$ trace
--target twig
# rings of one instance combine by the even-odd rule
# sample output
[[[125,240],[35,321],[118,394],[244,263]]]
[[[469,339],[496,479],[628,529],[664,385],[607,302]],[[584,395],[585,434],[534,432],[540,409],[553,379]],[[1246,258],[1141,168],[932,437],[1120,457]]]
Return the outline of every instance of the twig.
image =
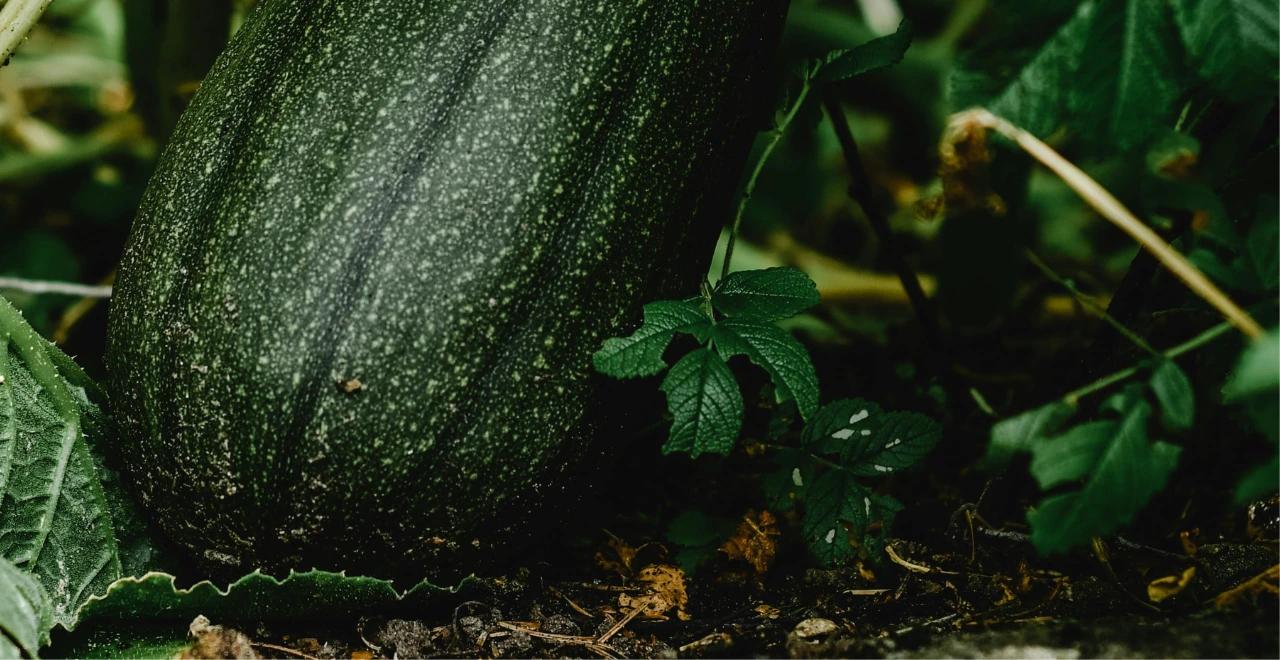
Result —
[[[568,605],[577,613],[588,618],[593,618],[596,616],[578,604],[554,586],[548,586],[549,591],[554,595],[558,596],[567,602]]]
[[[319,660],[319,659],[300,651],[286,647],[269,643],[255,642],[250,642],[251,646],[263,648],[284,653],[307,660]]]
[[[26,37],[52,0],[8,0],[0,10],[0,67],[5,64],[18,46]]]
[[[569,644],[583,645],[596,643],[596,638],[589,636],[549,633],[503,621],[498,621],[497,625],[508,630],[527,634],[533,637]]]
[[[1080,304],[1100,318],[1136,346],[1153,356],[1161,355],[1150,344],[1135,332],[1109,314],[1107,310],[1082,293],[1071,281],[1062,277],[1032,251],[1028,249],[1025,254],[1029,261],[1048,278],[1066,289]]]
[[[604,584],[595,584],[587,582],[561,582],[560,584],[564,586],[608,592],[617,593],[634,593],[642,590],[641,586],[628,586]]]
[[[1216,309],[1245,335],[1256,341],[1264,335],[1264,330],[1249,314],[1237,305],[1181,254],[1140,220],[1109,192],[1077,167],[1035,136],[985,109],[979,108],[955,114],[949,122],[953,130],[960,127],[976,125],[999,133],[1012,141],[1058,176],[1102,216],[1132,237],[1195,293]]]
[[[850,196],[859,204],[884,248],[885,253],[896,273],[931,346],[940,347],[942,335],[935,312],[916,275],[899,250],[886,216],[874,199],[871,181],[862,163],[858,148],[839,100],[828,92],[823,98],[824,106],[840,143],[851,183],[849,190]]]
[[[929,627],[946,622],[958,617],[959,613],[955,613],[918,624],[913,625],[898,629],[893,632],[893,635],[898,636],[908,633],[918,628]]]
[[[99,286],[65,282],[33,280],[11,277],[0,277],[0,289],[4,289],[37,295],[46,294],[66,295],[87,298],[109,298],[112,294],[112,287],[108,285]]]
[[[898,554],[892,544],[885,544],[884,549],[885,553],[892,562],[914,573],[935,573],[947,575],[961,575],[961,573],[932,567],[915,563],[905,559]]]
[[[640,614],[643,609],[642,607],[635,607],[601,636],[596,639],[596,643],[603,644],[620,631],[637,616]]]
[[[1080,399],[1129,378],[1142,370],[1143,365],[1137,365],[1113,373],[1094,381],[1063,396],[1061,400],[1071,406],[1077,405]],[[1231,321],[1218,324],[1193,338],[1162,353],[1163,358],[1171,360],[1185,353],[1192,351],[1226,333],[1232,328]]]
[[[532,637],[540,638],[565,644],[582,646],[605,658],[619,658],[617,652],[599,639],[588,636],[579,636],[548,633],[506,622],[498,621],[497,625],[511,631],[520,632],[527,634]]]
[[[721,273],[722,279],[729,274],[736,241],[746,208],[755,191],[760,176],[767,162],[801,108],[811,89],[811,84],[806,77],[796,98],[780,122],[768,134],[768,140],[744,186],[743,192],[737,207],[726,246]]]

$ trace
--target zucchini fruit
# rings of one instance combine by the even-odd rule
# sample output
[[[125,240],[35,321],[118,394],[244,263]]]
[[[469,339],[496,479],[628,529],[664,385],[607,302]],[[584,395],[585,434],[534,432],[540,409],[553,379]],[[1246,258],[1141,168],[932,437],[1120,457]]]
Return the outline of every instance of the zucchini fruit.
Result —
[[[757,124],[758,71],[766,69],[786,10],[785,0],[266,0],[249,16],[184,113],[149,185],[122,261],[111,310],[107,361],[114,410],[122,430],[121,458],[162,530],[210,568],[344,568],[372,573],[427,572],[465,551],[502,544],[541,506],[613,421],[589,360],[602,339],[637,321],[642,302],[694,289],[705,270]]]

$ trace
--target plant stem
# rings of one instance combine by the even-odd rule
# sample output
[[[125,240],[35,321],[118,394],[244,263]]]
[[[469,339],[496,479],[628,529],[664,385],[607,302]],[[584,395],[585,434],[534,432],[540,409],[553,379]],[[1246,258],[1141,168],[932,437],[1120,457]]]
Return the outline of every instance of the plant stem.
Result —
[[[112,293],[112,287],[108,285],[97,286],[53,281],[31,280],[9,277],[0,277],[0,289],[16,291],[31,294],[53,294],[74,296],[86,298],[109,298]]]
[[[1143,365],[1136,365],[1107,375],[1063,396],[1061,401],[1075,407],[1082,398],[1130,378],[1142,370]],[[1185,342],[1169,349],[1158,355],[1165,359],[1172,359],[1199,348],[1226,333],[1230,331],[1233,325],[1229,320],[1214,326]]]
[[[871,180],[862,163],[859,150],[839,101],[834,95],[828,93],[823,96],[824,106],[840,143],[851,182],[848,193],[859,204],[884,248],[885,253],[895,270],[929,342],[936,347],[941,347],[942,334],[931,303],[924,291],[916,275],[899,250],[887,217],[874,198]]]
[[[52,0],[9,0],[0,10],[0,66],[6,64],[16,48],[22,42],[48,6]]]
[[[1196,294],[1216,309],[1245,335],[1254,340],[1260,339],[1264,334],[1262,327],[1182,255],[1140,220],[1109,192],[1085,173],[1046,144],[1030,133],[985,109],[978,108],[954,115],[949,123],[954,128],[969,125],[976,125],[999,133],[1012,141],[1059,177],[1102,216],[1129,235],[1154,256],[1172,273],[1180,279]]]
[[[758,180],[767,162],[785,134],[787,129],[799,112],[811,89],[811,82],[805,78],[796,98],[780,122],[768,134],[768,140],[745,184],[743,192],[737,207],[726,246],[720,278],[722,279],[729,274],[736,240],[748,204],[758,184]]]
[[[1162,355],[1139,335],[1109,314],[1106,310],[1079,291],[1071,281],[1062,277],[1028,248],[1025,253],[1029,261],[1047,277],[1064,288],[1083,306],[1095,314],[1135,345],[1152,356]]]

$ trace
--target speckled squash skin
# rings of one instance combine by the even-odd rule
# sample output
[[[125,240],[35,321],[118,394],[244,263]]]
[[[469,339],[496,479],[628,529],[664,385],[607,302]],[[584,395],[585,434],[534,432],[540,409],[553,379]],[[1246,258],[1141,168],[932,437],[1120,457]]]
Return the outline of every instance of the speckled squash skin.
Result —
[[[210,567],[341,568],[376,574],[427,572],[509,539],[598,438],[607,443],[611,418],[589,360],[602,338],[634,327],[641,304],[657,296],[696,290],[754,132],[752,81],[768,64],[786,0],[264,0],[241,28],[182,117],[142,203],[122,264],[111,310],[108,357],[113,407],[122,431],[121,458],[163,531]]]

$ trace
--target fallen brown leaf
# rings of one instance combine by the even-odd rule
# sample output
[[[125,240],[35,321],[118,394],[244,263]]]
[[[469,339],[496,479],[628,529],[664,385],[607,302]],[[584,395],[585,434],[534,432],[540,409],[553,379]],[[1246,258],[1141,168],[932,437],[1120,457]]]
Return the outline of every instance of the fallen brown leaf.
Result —
[[[1151,602],[1160,603],[1181,593],[1194,577],[1196,573],[1196,566],[1190,566],[1179,574],[1164,576],[1151,581],[1147,588],[1148,597]]]
[[[749,511],[744,515],[733,536],[727,540],[721,549],[730,559],[742,560],[751,565],[758,576],[767,572],[776,554],[777,549],[775,538],[780,536],[776,518],[770,511],[762,510],[758,514],[754,511]]]
[[[643,544],[638,547],[633,547],[622,539],[606,531],[605,533],[609,535],[608,546],[612,550],[612,554],[601,551],[596,553],[595,560],[602,569],[615,572],[626,579],[634,574],[635,559],[640,552],[651,544]]]
[[[640,609],[639,617],[655,620],[667,620],[667,613],[674,609],[678,619],[686,621],[691,618],[685,610],[688,600],[684,573],[679,567],[665,564],[653,564],[642,569],[637,576],[637,580],[643,584],[646,590],[637,596],[624,593],[619,596],[619,606],[627,610]]]

